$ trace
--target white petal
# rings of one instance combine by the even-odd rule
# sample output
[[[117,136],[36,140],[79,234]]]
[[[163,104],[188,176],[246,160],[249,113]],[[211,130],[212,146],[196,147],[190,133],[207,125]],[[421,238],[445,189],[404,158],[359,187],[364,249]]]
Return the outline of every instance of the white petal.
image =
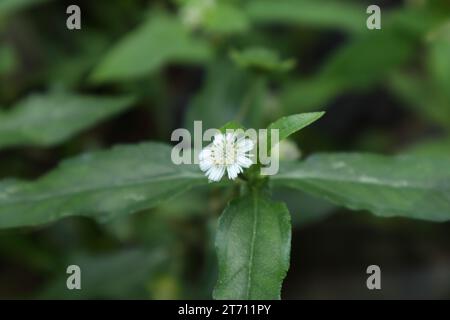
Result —
[[[214,137],[213,145],[218,146],[218,147],[223,146],[224,142],[224,135],[222,134],[216,134]]]
[[[206,171],[210,169],[213,165],[214,164],[212,159],[210,158],[207,158],[200,160],[199,164],[201,171]]]
[[[206,175],[209,181],[215,181],[214,178],[216,174],[217,169],[218,171],[217,167],[211,167],[206,173]]]
[[[237,160],[237,164],[242,167],[247,168],[251,166],[252,164],[252,160],[243,155],[238,155]]]
[[[253,149],[254,145],[253,141],[249,139],[242,139],[237,142],[237,145],[239,152],[247,152]]]
[[[199,159],[200,161],[211,157],[211,155],[212,151],[210,147],[208,147],[210,146],[206,147],[202,150],[201,151],[199,154]]]
[[[227,143],[234,143],[236,138],[235,134],[233,133],[226,133],[225,138]]]
[[[221,166],[217,172],[216,178],[216,182],[217,181],[221,180],[225,173],[225,167],[223,166]]]
[[[212,181],[220,181],[223,176],[225,172],[225,167],[223,166],[213,166],[215,167],[211,167],[206,174],[207,174],[209,180]]]
[[[238,175],[238,174],[242,172],[242,168],[237,164],[233,164],[233,165],[227,167],[228,178],[232,180],[234,180]]]

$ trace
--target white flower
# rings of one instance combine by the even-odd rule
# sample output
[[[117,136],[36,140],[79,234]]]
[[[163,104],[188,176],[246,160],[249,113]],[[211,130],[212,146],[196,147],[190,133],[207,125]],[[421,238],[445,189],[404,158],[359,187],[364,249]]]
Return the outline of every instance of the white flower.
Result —
[[[249,168],[252,164],[251,155],[248,153],[253,149],[254,145],[253,141],[244,137],[239,138],[233,133],[229,133],[225,134],[216,134],[212,143],[203,149],[199,155],[199,163],[200,169],[204,172],[210,181],[220,181],[226,171],[229,179],[233,180],[237,177],[239,173],[243,172],[243,168]]]

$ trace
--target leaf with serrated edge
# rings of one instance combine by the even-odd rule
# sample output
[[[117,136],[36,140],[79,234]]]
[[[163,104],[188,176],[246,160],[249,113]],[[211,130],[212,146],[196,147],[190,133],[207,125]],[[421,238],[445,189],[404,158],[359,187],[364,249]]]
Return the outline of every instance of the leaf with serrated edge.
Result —
[[[123,111],[133,106],[135,99],[131,97],[121,96],[114,97],[110,96],[101,96],[81,95],[69,93],[50,93],[48,94],[38,94],[32,95],[21,101],[15,106],[9,110],[2,112],[0,109],[0,148],[28,145],[41,146],[51,146],[63,142],[100,121],[106,119]]]
[[[370,154],[345,153],[313,155],[304,162],[292,163],[281,163],[279,173],[271,178],[274,184],[289,186],[306,191],[351,209],[363,209],[368,210],[379,216],[389,217],[398,216],[435,221],[443,221],[450,220],[450,173],[448,169],[450,162],[450,157],[440,156],[399,156],[393,157]]]
[[[207,180],[197,167],[192,165],[174,165],[171,160],[171,146],[155,143],[142,143],[137,145],[119,146],[110,150],[93,152],[65,161],[56,169],[34,182],[24,182],[13,180],[0,181],[0,228],[37,225],[54,221],[64,217],[78,215],[88,216],[103,221],[119,215],[128,214],[153,207],[162,201],[198,185],[206,184]]]
[[[289,116],[283,117],[272,123],[268,127],[268,141],[268,149],[270,152],[271,146],[271,130],[278,130],[279,137],[279,141],[284,140],[292,134],[300,130],[321,118],[326,112],[312,112],[310,113],[295,114]]]
[[[220,219],[216,240],[216,246],[219,264],[219,277],[213,294],[215,299],[280,299],[281,285],[289,267],[289,263],[291,232],[290,217],[288,210],[283,203],[273,201],[261,190],[253,189],[243,196],[232,201],[224,211]]]
[[[91,81],[96,82],[119,81],[134,79],[155,72],[168,63],[176,62],[181,63],[202,63],[208,61],[211,56],[211,51],[208,43],[191,35],[176,17],[166,14],[160,14],[151,15],[148,20],[135,30],[131,32],[118,42],[103,58],[100,63],[95,69],[91,76]]]

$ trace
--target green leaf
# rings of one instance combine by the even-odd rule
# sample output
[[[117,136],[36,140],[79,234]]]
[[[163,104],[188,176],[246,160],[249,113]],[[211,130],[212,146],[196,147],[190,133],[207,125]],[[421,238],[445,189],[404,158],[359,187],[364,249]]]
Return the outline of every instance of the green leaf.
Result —
[[[407,6],[388,12],[386,19],[385,17],[386,22],[391,23],[394,28],[399,31],[405,36],[419,37],[421,42],[425,36],[431,32],[448,19],[448,8],[444,10],[435,8],[432,8],[432,2],[429,2],[422,6]],[[382,28],[384,29],[386,25],[384,21]],[[390,24],[388,28],[391,28]]]
[[[185,191],[194,186],[207,183],[206,179],[195,165],[173,165],[171,158],[171,146],[155,143],[143,143],[137,145],[119,146],[110,150],[93,152],[65,161],[57,168],[48,174],[33,182],[10,180],[0,182],[0,228],[37,225],[54,221],[64,217],[78,215],[88,216],[103,221],[107,220],[115,216],[128,214],[156,206],[161,202]]]
[[[392,32],[381,33],[370,31],[366,31],[370,33],[341,47],[329,58],[321,71],[317,81],[322,81],[322,79],[331,79],[338,80],[341,87],[365,88],[382,79],[395,68],[401,66],[405,63],[413,56],[414,50],[413,44],[409,38],[403,38]]]
[[[439,23],[440,19],[439,15],[435,15],[427,10],[411,10],[397,10],[389,13],[383,21],[383,32],[378,32],[361,28],[363,33],[347,44],[338,49],[330,58],[320,73],[320,77],[338,79],[343,87],[364,88],[382,80],[396,68],[398,68],[409,62],[420,47],[423,38],[433,25]],[[405,21],[412,22],[409,24]]]
[[[407,37],[401,37],[394,33],[384,32],[380,33],[371,31],[363,37],[359,37],[340,47],[328,58],[319,72],[309,79],[302,79],[293,83],[288,83],[281,93],[282,100],[288,112],[294,112],[312,110],[317,110],[340,94],[347,91],[361,91],[371,87],[385,79],[391,72],[407,63],[414,54],[414,43]]]
[[[202,23],[205,30],[215,33],[224,33],[222,34],[238,33],[246,31],[249,27],[249,23],[248,18],[239,8],[229,3],[216,3],[216,4],[207,10],[206,10],[204,18]]]
[[[280,141],[285,139],[292,134],[300,130],[316,121],[323,116],[326,112],[313,112],[309,113],[296,114],[284,117],[283,117],[272,123],[268,127],[269,133],[271,129],[279,130],[279,139]]]
[[[125,80],[142,76],[156,71],[168,63],[201,63],[207,61],[210,57],[211,52],[207,43],[190,35],[187,29],[174,17],[167,15],[159,14],[161,15],[152,15],[141,27],[127,35],[115,46],[107,53],[100,64],[94,71],[91,77],[94,82]]]
[[[48,94],[38,94],[32,95],[21,101],[11,109],[7,111],[0,111],[0,148],[22,145],[51,146],[62,142],[68,139],[74,135],[104,119],[108,118],[125,110],[133,105],[134,99],[130,97],[108,97],[80,95],[65,93],[52,93]]]
[[[305,113],[292,115],[283,117],[272,123],[268,126],[267,137],[267,149],[269,153],[272,148],[272,130],[278,130],[278,141],[274,141],[273,143],[276,143],[285,139],[294,133],[300,130],[321,118],[326,112],[312,112],[310,113]]]
[[[342,93],[350,91],[357,92],[371,87],[384,81],[391,73],[409,62],[417,51],[423,36],[440,19],[429,12],[422,10],[400,10],[386,16],[383,21],[383,32],[378,32],[360,27],[366,23],[359,24],[360,34],[338,48],[327,59],[320,70],[314,76],[287,83],[281,92],[282,105],[288,113],[304,111],[313,111],[319,109]],[[304,6],[300,0],[298,6]]]
[[[228,1],[190,0],[176,0],[179,4],[179,12],[182,20],[187,27],[194,29],[202,28],[204,30],[211,33],[224,34],[240,33],[246,31],[249,27],[248,17],[242,12],[241,8]]]
[[[317,27],[322,27],[335,29],[336,28],[350,32],[360,32],[362,28],[365,28],[365,24],[367,17],[366,11],[364,7],[356,6],[351,4],[314,0],[284,0],[278,1],[266,0],[250,1],[245,9],[252,21],[259,23],[276,23],[309,25]]]
[[[289,265],[291,230],[289,212],[283,203],[271,201],[268,195],[260,190],[253,189],[245,195],[232,201],[224,211],[220,219],[216,239],[216,246],[219,264],[219,277],[213,294],[215,299],[280,299],[280,293],[282,281],[286,275]]]
[[[450,161],[450,157],[440,156],[399,156],[393,157],[368,154],[346,153],[338,154],[320,154],[312,156],[303,162],[295,163],[281,163],[279,173],[271,178],[274,183],[300,189],[352,209],[363,209],[368,210],[379,216],[389,217],[398,216],[435,221],[443,221],[450,220],[450,172],[448,168]]]
[[[282,60],[277,53],[271,50],[265,48],[259,47],[252,47],[246,49],[242,51],[233,50],[231,53],[231,58],[235,63],[243,68],[254,69],[252,70],[267,72],[283,72],[291,70],[295,65],[295,60],[291,59],[286,60]]]

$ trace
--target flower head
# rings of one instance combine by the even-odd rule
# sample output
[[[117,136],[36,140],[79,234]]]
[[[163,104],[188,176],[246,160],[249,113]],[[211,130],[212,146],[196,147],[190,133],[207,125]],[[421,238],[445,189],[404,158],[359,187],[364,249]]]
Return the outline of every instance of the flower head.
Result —
[[[213,142],[202,150],[199,155],[199,162],[200,168],[206,175],[210,181],[220,181],[226,171],[229,179],[233,180],[237,177],[239,173],[243,172],[243,168],[249,168],[252,164],[251,155],[248,153],[253,149],[254,145],[253,141],[247,138],[243,137],[238,138],[236,134],[232,133],[220,134],[215,134]]]

